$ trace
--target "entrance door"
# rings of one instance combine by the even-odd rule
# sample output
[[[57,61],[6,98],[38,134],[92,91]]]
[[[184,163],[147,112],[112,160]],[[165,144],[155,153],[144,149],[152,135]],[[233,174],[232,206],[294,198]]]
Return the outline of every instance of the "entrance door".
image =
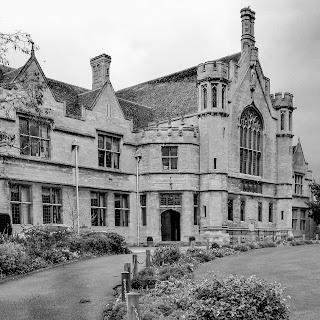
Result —
[[[161,227],[162,241],[180,241],[180,213],[172,210],[169,210],[164,212],[161,215]]]

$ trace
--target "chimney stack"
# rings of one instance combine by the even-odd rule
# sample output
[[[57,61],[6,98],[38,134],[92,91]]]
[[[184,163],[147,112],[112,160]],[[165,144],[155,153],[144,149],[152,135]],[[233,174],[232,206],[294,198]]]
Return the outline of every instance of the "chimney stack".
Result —
[[[107,56],[105,53],[90,59],[90,63],[92,70],[92,90],[95,90],[101,88],[109,78],[110,68],[111,58],[108,54]]]
[[[252,48],[255,46],[254,27],[255,16],[255,12],[248,7],[246,8],[241,9],[240,14],[241,12],[242,26],[241,49],[243,53],[247,48]]]

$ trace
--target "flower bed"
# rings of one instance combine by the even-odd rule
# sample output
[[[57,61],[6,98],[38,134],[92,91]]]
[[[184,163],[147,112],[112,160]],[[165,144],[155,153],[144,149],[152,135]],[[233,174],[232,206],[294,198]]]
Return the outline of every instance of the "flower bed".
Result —
[[[190,248],[184,254],[178,246],[162,247],[157,248],[152,256],[152,267],[142,270],[132,282],[132,289],[141,293],[140,304],[141,316],[140,320],[163,319],[210,319],[289,319],[289,310],[286,300],[283,295],[283,287],[277,283],[267,283],[264,279],[259,279],[254,276],[247,278],[234,275],[224,278],[212,274],[208,279],[194,280],[193,271],[200,263],[254,249],[287,245],[292,245],[319,244],[317,240],[294,241],[283,240],[275,242],[255,242],[233,245],[220,246],[214,243],[210,250],[199,248]],[[127,318],[127,308],[126,303],[118,301],[105,312],[105,319],[122,320]]]
[[[8,276],[27,273],[37,269],[64,262],[80,258],[108,254],[130,253],[129,249],[125,247],[123,237],[115,233],[96,234],[92,233],[78,235],[73,232],[66,230],[60,230],[55,232],[51,232],[46,229],[36,227],[25,230],[21,233],[11,237],[0,237],[0,279]]]

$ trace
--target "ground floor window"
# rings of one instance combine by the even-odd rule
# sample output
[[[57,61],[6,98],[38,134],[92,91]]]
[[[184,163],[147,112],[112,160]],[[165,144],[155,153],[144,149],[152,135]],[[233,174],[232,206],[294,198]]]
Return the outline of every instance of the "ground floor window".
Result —
[[[292,228],[293,230],[297,230],[297,211],[298,210],[294,209],[292,211]]]
[[[240,206],[240,219],[241,221],[245,221],[245,202],[246,201],[242,200]]]
[[[170,206],[168,207],[175,206],[181,206],[181,194],[171,193],[161,193],[160,196],[160,206]]]
[[[199,195],[200,194],[196,193],[193,195],[194,203],[194,225],[198,225],[199,209]]]
[[[228,199],[228,220],[233,221],[233,201],[232,199]]]
[[[145,226],[147,225],[147,218],[146,201],[146,194],[142,194],[144,195],[140,195],[140,201],[141,211],[141,215],[142,225]]]
[[[42,195],[43,217],[43,223],[46,224],[61,224],[62,222],[62,208],[61,193],[61,189],[59,188],[53,188],[43,187],[42,190]]]
[[[115,226],[128,226],[129,224],[129,195],[125,194],[120,194],[116,193],[115,196]]]
[[[13,224],[32,224],[31,210],[30,209],[31,206],[30,187],[25,185],[16,184],[12,184],[10,187],[10,201],[12,221]]]
[[[262,222],[262,203],[260,202],[258,202],[258,221]]]
[[[305,229],[306,231],[306,212],[305,210],[301,210],[300,215],[300,230],[304,231]]]
[[[273,222],[273,204],[271,203],[269,203],[269,222]]]
[[[91,225],[94,226],[106,226],[106,207],[107,209],[106,202],[106,193],[102,192],[91,192]]]

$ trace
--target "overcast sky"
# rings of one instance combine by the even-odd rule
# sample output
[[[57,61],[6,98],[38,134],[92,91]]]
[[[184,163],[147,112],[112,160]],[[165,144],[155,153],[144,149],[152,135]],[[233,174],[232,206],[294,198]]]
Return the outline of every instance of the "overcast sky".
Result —
[[[256,13],[255,29],[256,45],[259,49],[259,58],[265,75],[271,79],[271,93],[290,91],[294,96],[294,103],[297,109],[294,113],[294,143],[300,137],[305,157],[317,180],[320,176],[320,143],[319,139],[320,91],[320,0],[256,0],[252,1],[236,0],[221,1],[215,0],[157,0],[95,0],[87,1],[57,0],[53,1],[18,0],[1,3],[0,28],[2,32],[24,31],[30,33],[40,48],[36,55],[47,77],[84,87],[91,88],[91,71],[89,60],[102,53],[112,56],[111,71],[111,80],[115,90],[146,81],[240,51],[241,26],[240,9],[249,5]],[[27,56],[20,54],[12,54],[10,58],[11,67],[19,67],[26,62]]]

